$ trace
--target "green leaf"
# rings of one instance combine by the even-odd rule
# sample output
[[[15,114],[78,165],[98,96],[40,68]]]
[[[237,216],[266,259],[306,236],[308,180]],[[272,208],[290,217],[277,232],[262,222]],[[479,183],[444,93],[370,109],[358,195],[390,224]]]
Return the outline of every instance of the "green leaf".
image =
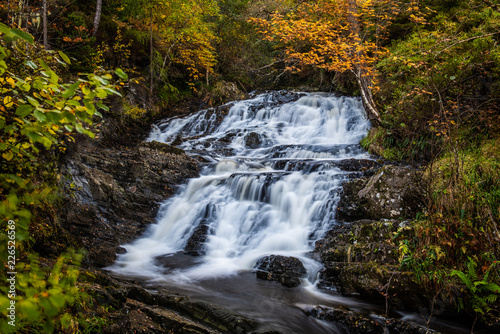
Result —
[[[83,129],[84,131],[82,124],[80,123],[76,123],[75,126],[77,132],[79,133],[83,133]]]
[[[0,32],[7,35],[10,34],[10,30],[12,30],[8,26],[0,22]]]
[[[45,333],[52,333],[54,330],[54,325],[53,321],[49,318],[44,321],[43,328]]]
[[[80,82],[76,81],[78,82],[73,83],[66,91],[62,93],[62,97],[66,99],[74,95],[75,93],[75,91],[78,87],[80,83]]]
[[[103,87],[103,91],[104,90],[109,94],[114,94],[120,96],[122,95],[117,91],[111,88],[107,87]]]
[[[33,115],[34,113],[35,118],[39,121],[41,122],[45,122],[47,119],[45,114],[40,111],[36,109],[35,108]]]
[[[97,90],[96,88],[97,97],[101,99],[102,99],[106,98],[108,94],[103,90],[105,89],[99,88]]]
[[[94,115],[96,109],[94,104],[89,102],[84,104],[86,105],[85,106],[87,110],[87,113],[92,116],[93,115]]]
[[[31,68],[31,69],[35,69],[34,70],[38,68],[38,67],[33,61],[29,60],[25,62],[25,65]]]
[[[49,71],[48,71],[52,83],[57,83],[59,79],[59,78],[55,72],[51,70]]]
[[[40,105],[38,101],[32,97],[28,96],[27,98],[29,103],[36,108],[36,107],[40,107],[38,106]]]
[[[20,105],[16,110],[16,115],[20,116],[22,118],[26,117],[27,115],[31,113],[31,111],[35,108],[31,105],[26,105],[26,104],[24,105]]]
[[[58,293],[59,294],[55,294],[50,297],[50,301],[56,308],[61,309],[64,307],[66,301],[62,295]]]
[[[76,120],[76,116],[70,112],[69,111],[65,111],[64,113],[64,117],[67,118],[70,123],[74,123]]]
[[[45,71],[49,71],[51,70],[49,66],[47,65],[43,59],[40,59],[38,60],[41,66]]]
[[[71,324],[72,316],[70,314],[66,313],[61,317],[60,321],[63,328],[64,329],[68,329]]]
[[[58,52],[61,57],[67,64],[71,64],[71,62],[69,58],[66,54],[61,51],[58,51]]]
[[[36,306],[31,302],[27,300],[23,300],[25,301],[22,301],[17,304],[18,306],[19,314],[23,314],[29,318],[32,319],[37,319],[40,315],[40,313],[37,306]]]
[[[40,137],[38,141],[39,142],[44,145],[47,149],[51,147],[52,146],[52,142],[49,138],[45,137]]]
[[[99,108],[109,112],[110,108],[107,106],[101,103],[96,103],[96,106]]]
[[[34,40],[32,35],[19,29],[18,29],[14,28],[16,29],[11,29],[11,33],[26,41],[31,44],[34,44]]]
[[[119,68],[118,67],[115,71],[115,74],[120,78],[124,80],[127,80],[128,79],[128,75],[122,70]]]

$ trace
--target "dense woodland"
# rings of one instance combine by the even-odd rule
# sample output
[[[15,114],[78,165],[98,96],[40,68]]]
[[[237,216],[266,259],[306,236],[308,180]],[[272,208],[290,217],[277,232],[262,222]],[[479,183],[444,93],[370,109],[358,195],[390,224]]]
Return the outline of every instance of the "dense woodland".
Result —
[[[320,90],[361,97],[374,127],[362,143],[366,149],[382,158],[415,165],[423,171],[426,209],[413,222],[412,233],[402,230],[391,240],[399,245],[401,268],[413,272],[416,280],[438,291],[445,291],[452,285],[460,285],[464,292],[458,307],[480,323],[499,323],[500,274],[498,261],[500,253],[500,0],[329,0],[301,1],[197,0],[112,0],[91,2],[79,0],[0,1],[0,170],[1,260],[5,267],[0,273],[1,282],[6,282],[9,262],[9,220],[16,222],[18,328],[27,333],[32,330],[74,332],[105,322],[105,316],[97,315],[90,326],[84,313],[92,308],[92,299],[78,287],[78,266],[84,254],[69,250],[43,266],[35,250],[38,240],[51,237],[52,229],[44,218],[54,214],[60,204],[61,180],[57,167],[73,142],[84,136],[94,137],[105,124],[101,119],[120,118],[125,122],[149,124],[160,117],[170,116],[172,107],[189,100],[211,107],[241,97],[252,90],[277,89]],[[148,99],[142,105],[124,104],[123,113],[117,114],[109,105],[109,96],[120,96],[132,87],[142,87]],[[6,316],[9,302],[7,285],[1,284],[0,312]],[[8,318],[1,317],[0,331],[9,332]]]

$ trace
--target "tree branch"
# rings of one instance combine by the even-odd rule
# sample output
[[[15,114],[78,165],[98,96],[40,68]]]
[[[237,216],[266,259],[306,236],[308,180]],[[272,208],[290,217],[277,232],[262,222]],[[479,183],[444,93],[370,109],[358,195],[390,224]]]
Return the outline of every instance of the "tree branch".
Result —
[[[451,45],[450,45],[438,52],[434,55],[435,57],[446,50],[459,44],[460,44],[473,40],[481,38],[483,38],[497,34],[499,34],[500,32],[495,32],[493,33],[487,34],[479,36],[476,36],[459,41]]]
[[[483,4],[484,3],[495,10],[499,12],[500,12],[500,10],[497,5],[487,0],[483,0]]]

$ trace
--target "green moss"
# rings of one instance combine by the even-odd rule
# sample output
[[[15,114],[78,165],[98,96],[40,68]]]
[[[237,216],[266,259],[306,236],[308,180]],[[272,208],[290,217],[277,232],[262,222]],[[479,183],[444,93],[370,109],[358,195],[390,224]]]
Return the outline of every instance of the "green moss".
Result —
[[[391,147],[390,143],[391,139],[391,133],[386,129],[381,127],[377,127],[371,129],[369,133],[360,143],[361,146],[372,154],[376,155],[386,160],[399,161],[405,159],[406,157],[403,150],[398,147]]]

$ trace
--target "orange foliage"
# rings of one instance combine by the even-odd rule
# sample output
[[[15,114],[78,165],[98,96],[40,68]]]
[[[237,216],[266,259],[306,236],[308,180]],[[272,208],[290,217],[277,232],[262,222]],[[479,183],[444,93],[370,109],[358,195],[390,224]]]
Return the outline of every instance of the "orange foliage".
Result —
[[[320,0],[313,2],[303,2],[293,11],[285,15],[276,12],[267,20],[255,18],[251,20],[258,25],[258,31],[265,35],[267,40],[278,42],[283,49],[289,70],[296,71],[300,70],[305,66],[313,66],[336,72],[352,71],[361,77],[369,77],[371,89],[376,88],[374,79],[376,75],[374,65],[381,56],[387,53],[387,49],[380,46],[380,40],[384,38],[385,30],[399,12],[401,7],[398,1],[384,0]]]

